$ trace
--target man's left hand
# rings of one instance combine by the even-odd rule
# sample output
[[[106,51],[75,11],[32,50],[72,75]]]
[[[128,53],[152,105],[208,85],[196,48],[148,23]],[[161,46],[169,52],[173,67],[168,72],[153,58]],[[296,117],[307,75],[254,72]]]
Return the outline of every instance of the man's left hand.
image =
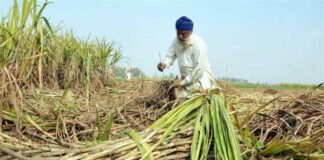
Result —
[[[181,84],[179,82],[175,82],[174,86],[173,87],[179,90],[181,90],[183,88]]]

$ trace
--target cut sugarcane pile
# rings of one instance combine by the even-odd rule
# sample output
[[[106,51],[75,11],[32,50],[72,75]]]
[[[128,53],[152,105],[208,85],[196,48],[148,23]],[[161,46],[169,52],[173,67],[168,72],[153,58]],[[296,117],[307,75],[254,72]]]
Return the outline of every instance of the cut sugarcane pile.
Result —
[[[59,140],[49,138],[46,134],[39,132],[35,136],[38,141],[30,141],[27,137],[15,138],[1,132],[0,159],[12,159],[16,158],[23,159],[93,159],[140,159],[144,156],[148,159],[187,159],[194,157],[193,159],[213,159],[223,153],[221,148],[213,147],[216,145],[221,146],[225,141],[221,141],[222,137],[217,137],[216,132],[210,132],[214,126],[212,121],[213,115],[210,111],[213,107],[206,108],[206,106],[216,102],[220,103],[222,100],[218,94],[203,94],[182,103],[159,119],[149,128],[144,131],[137,133],[130,129],[124,132],[122,137],[114,140],[106,141],[79,142],[57,141]],[[293,131],[286,130],[287,132],[281,134],[280,139],[275,138],[262,141],[260,134],[253,132],[256,137],[263,146],[256,143],[252,146],[257,152],[256,154],[250,153],[252,149],[245,147],[245,142],[240,139],[242,154],[244,158],[253,157],[281,157],[290,158],[296,156],[305,158],[310,157],[314,159],[318,159],[323,158],[323,147],[320,143],[323,139],[323,129],[321,121],[323,117],[322,106],[323,108],[323,92],[306,94],[293,99],[286,104],[273,109],[257,113],[249,124],[249,127],[253,129],[263,128],[263,130],[270,130],[275,129],[269,123],[277,124],[277,122],[273,122],[268,119],[257,119],[268,115],[274,118],[278,110],[285,110],[297,115],[305,121],[313,120],[312,129],[308,136],[313,138],[298,134],[298,138],[285,139],[292,136]],[[260,123],[263,120],[267,120],[267,125]],[[286,115],[287,120],[293,118]],[[311,151],[307,156],[306,150]],[[302,113],[307,113],[305,118]],[[263,132],[263,136],[267,132]],[[218,123],[221,120],[217,119]],[[224,150],[229,152],[229,149]]]
[[[260,112],[249,122],[249,127],[259,143],[266,144],[262,147],[261,155],[266,156],[280,155],[285,152],[284,157],[298,157],[304,159],[324,159],[324,118],[324,92],[308,92],[310,93],[303,94],[293,99],[282,106],[265,112]]]
[[[2,107],[0,116],[2,120],[2,124],[0,128],[11,136],[28,138],[28,141],[39,141],[38,134],[45,135],[45,139],[49,138],[50,140],[63,141],[71,143],[81,141],[96,139],[105,140],[115,138],[119,138],[119,133],[127,128],[132,128],[138,130],[144,130],[156,120],[169,110],[175,105],[175,101],[170,101],[166,95],[167,90],[163,90],[166,85],[170,85],[170,81],[163,81],[153,82],[155,81],[143,82],[139,81],[135,84],[131,84],[120,88],[109,88],[92,95],[88,103],[84,95],[74,93],[70,90],[63,91],[59,90],[27,90],[23,92],[23,96],[20,108],[16,109],[10,105]],[[165,96],[157,96],[153,91],[160,90],[159,93]],[[107,136],[103,137],[101,135],[105,134],[109,132],[109,139]],[[150,102],[144,101],[144,98]]]
[[[262,112],[258,113],[251,121],[250,126],[253,132],[262,142],[266,142],[270,141],[275,138],[285,137],[291,139],[298,139],[309,136],[314,136],[315,132],[317,135],[324,127],[324,93],[314,93],[310,93],[301,95],[288,103],[282,107],[271,110],[264,113]],[[316,138],[315,142],[324,144],[324,134]]]
[[[80,158],[94,159],[108,157],[115,159],[138,159],[142,158],[153,159],[179,159],[191,156],[195,159],[205,159],[209,157],[220,157],[220,159],[241,159],[239,146],[236,135],[223,101],[218,94],[212,93],[198,95],[188,100],[181,104],[165,115],[145,131],[139,134],[132,130],[126,130],[128,137],[112,141],[103,142],[89,147],[85,144],[81,143],[71,144],[67,150],[61,145],[52,145],[46,144],[41,147],[14,139],[2,133],[2,137],[5,139],[2,143],[2,152],[18,158],[24,158],[31,157],[40,159],[45,158],[81,159]],[[208,152],[212,150],[211,146],[215,146],[212,152]],[[65,144],[66,148],[69,144]],[[12,142],[16,143],[13,146]]]
[[[82,142],[73,144],[69,147],[65,147],[55,144],[36,144],[25,142],[15,139],[3,134],[0,135],[2,139],[0,148],[1,152],[1,159],[10,159],[14,158],[25,159],[31,158],[36,159],[83,159],[81,158],[90,159],[98,159],[102,158],[118,159],[122,160],[127,158],[134,159],[140,159],[142,155],[138,147],[142,146],[139,144],[155,144],[163,134],[163,130],[159,131],[155,130],[145,131],[140,133],[136,133],[132,130],[128,130],[126,134],[130,135],[117,140],[103,142],[89,146],[90,145]],[[156,159],[175,159],[188,158],[190,149],[191,139],[193,132],[193,128],[188,128],[183,130],[178,135],[155,148],[151,155]]]

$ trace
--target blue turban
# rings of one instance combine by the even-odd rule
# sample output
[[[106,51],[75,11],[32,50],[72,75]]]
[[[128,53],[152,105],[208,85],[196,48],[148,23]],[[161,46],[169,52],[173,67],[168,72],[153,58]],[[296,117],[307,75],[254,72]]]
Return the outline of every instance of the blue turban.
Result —
[[[177,30],[188,31],[192,31],[193,29],[193,21],[192,23],[191,19],[190,19],[185,16],[183,16],[179,18],[176,22],[176,28]]]

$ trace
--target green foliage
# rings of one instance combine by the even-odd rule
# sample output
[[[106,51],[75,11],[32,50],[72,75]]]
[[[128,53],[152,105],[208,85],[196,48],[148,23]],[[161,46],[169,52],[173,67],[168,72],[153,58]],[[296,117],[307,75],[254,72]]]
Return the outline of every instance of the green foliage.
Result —
[[[144,77],[145,76],[144,72],[139,69],[140,68],[134,67],[136,68],[131,68],[131,72],[134,77]]]
[[[135,142],[142,155],[145,155],[149,149],[149,145],[146,143],[145,142],[138,133],[137,133],[132,129],[128,129],[126,132]],[[147,157],[148,158],[144,158],[144,160],[154,160],[153,155],[151,152]]]
[[[303,84],[288,83],[274,84],[269,84],[263,83],[265,84],[251,83],[243,83],[231,82],[230,84],[235,87],[238,88],[253,88],[266,89],[270,89],[287,90],[307,90],[311,89],[315,87],[315,85]],[[319,90],[324,91],[324,86],[322,86],[318,88]]]
[[[100,84],[106,84],[107,77],[110,73],[111,68],[117,64],[122,58],[120,50],[115,48],[114,43],[107,42],[106,40],[97,38],[93,41],[77,39],[72,32],[67,32],[61,31],[59,27],[53,28],[48,21],[42,14],[43,12],[50,3],[46,1],[41,5],[37,4],[37,0],[29,0],[19,1],[15,0],[12,8],[7,16],[3,18],[0,24],[0,60],[1,74],[4,74],[3,68],[8,69],[8,74],[12,74],[14,78],[18,80],[18,84],[42,86],[44,84],[49,87],[59,86],[62,88],[66,88],[69,82],[74,80],[74,85],[78,87],[82,87],[89,83],[89,77],[94,84],[93,79],[101,79]],[[8,77],[2,81],[9,81],[12,77]]]
[[[115,66],[113,68],[113,73],[115,77],[121,79],[125,79],[126,75],[126,69],[125,67]],[[133,78],[140,78],[145,77],[145,76],[144,72],[140,69],[136,67],[132,68],[130,70],[131,73]]]

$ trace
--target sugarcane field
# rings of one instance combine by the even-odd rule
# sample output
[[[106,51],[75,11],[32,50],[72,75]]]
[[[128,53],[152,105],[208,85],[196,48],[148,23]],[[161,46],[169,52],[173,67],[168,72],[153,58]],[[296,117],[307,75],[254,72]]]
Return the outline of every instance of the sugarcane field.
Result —
[[[173,1],[96,1],[0,0],[0,84],[0,160],[21,159],[25,160],[40,159],[88,160],[97,159],[120,160],[204,160],[208,159],[227,160],[324,160],[324,90],[323,1],[265,1],[261,3],[249,1]],[[239,34],[239,27],[253,28],[252,24],[264,26],[267,25],[267,32],[278,31],[278,36],[288,36],[294,34],[291,38],[284,37],[278,41],[255,39],[236,40],[232,34]],[[248,10],[255,16],[256,22],[252,22],[251,18],[229,29],[232,33],[224,33],[209,31],[227,28],[218,24],[229,22],[218,17],[226,15],[231,18],[249,17]],[[294,31],[302,32],[300,28],[282,31],[277,27],[271,30],[269,21],[284,25],[293,24],[297,27],[312,29],[311,38],[304,41]],[[236,54],[231,57],[230,51],[240,52],[255,51],[260,48],[278,52],[279,58],[272,58],[270,53],[265,55],[244,55]],[[224,50],[228,47],[226,38],[220,37],[229,34],[228,42],[235,45],[222,57],[217,55],[217,47]],[[199,17],[208,12],[217,22],[206,23]],[[264,16],[276,15],[266,21],[255,14],[255,10]],[[254,38],[264,35],[255,30],[247,37]],[[281,49],[286,52],[293,51],[297,58],[281,53]],[[296,14],[280,7],[288,7],[295,6]],[[317,12],[322,19],[314,21],[306,16],[317,16]],[[163,30],[170,27],[171,34],[168,38]],[[213,38],[222,39],[215,48]],[[100,15],[100,23],[94,23],[96,14]],[[252,49],[243,47],[251,42]],[[252,6],[266,7],[262,9],[256,9]],[[229,72],[232,77],[243,77],[243,79],[228,77]],[[138,29],[136,25],[143,27],[145,31]],[[103,28],[112,32],[103,33]],[[87,29],[93,30],[90,36]],[[275,35],[269,32],[268,38]],[[271,45],[275,46],[273,50],[269,49]],[[307,56],[301,55],[305,50]],[[241,62],[245,59],[252,62]],[[142,40],[135,36],[143,36]],[[237,15],[230,13],[235,10]],[[284,16],[278,15],[280,11]]]

